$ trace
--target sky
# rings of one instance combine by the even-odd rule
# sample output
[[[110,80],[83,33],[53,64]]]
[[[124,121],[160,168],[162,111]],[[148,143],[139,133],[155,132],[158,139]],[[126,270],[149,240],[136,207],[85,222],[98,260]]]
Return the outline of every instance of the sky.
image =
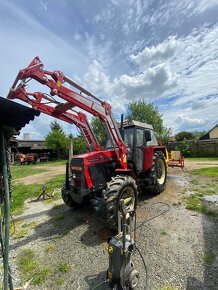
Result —
[[[164,124],[167,128],[171,128],[174,134],[182,130],[189,131],[209,130],[218,123],[218,15],[218,0],[170,0],[166,1],[144,0],[39,0],[0,0],[0,34],[1,38],[0,53],[1,80],[0,95],[6,97],[11,86],[19,70],[26,67],[35,56],[39,56],[46,70],[60,70],[100,98],[110,103],[114,114],[118,120],[121,113],[127,113],[128,102],[143,98],[157,106],[163,117]],[[27,125],[21,132],[21,138],[23,133],[30,133],[31,139],[41,139],[49,132],[49,123],[55,119],[41,114],[39,118]],[[66,133],[76,134],[75,126],[61,122]]]

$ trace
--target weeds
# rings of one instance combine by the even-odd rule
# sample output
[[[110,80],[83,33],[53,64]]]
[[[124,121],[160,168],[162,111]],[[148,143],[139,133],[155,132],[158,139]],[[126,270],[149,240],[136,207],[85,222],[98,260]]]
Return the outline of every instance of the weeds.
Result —
[[[163,231],[162,230],[161,235],[165,236],[163,235],[167,235],[167,232]]]
[[[23,250],[19,258],[18,265],[19,263],[19,268],[22,273],[25,274],[27,279],[29,279],[35,270],[37,269],[38,265],[34,258],[34,254],[33,250],[29,249],[24,249],[26,250]]]
[[[216,258],[216,255],[212,252],[214,251],[210,251],[206,253],[203,258],[204,262],[208,265],[210,265],[214,263]]]
[[[63,277],[59,277],[57,280],[57,282],[56,282],[58,286],[60,286],[64,284],[65,280]]]
[[[55,248],[55,245],[50,243],[46,245],[45,249],[45,253],[53,252]]]
[[[49,269],[45,268],[44,268],[40,270],[36,273],[34,273],[32,280],[32,284],[35,285],[40,285],[44,283],[46,279],[49,275],[50,273]]]
[[[68,273],[70,271],[71,267],[69,264],[65,263],[59,263],[57,267],[57,270],[62,273]]]
[[[41,264],[37,261],[35,253],[30,249],[26,249],[22,251],[18,259],[18,264],[19,268],[24,278],[25,276],[25,280],[31,280],[31,283],[35,285],[39,285],[45,282],[45,281],[49,274],[50,274],[49,269],[41,267]]]

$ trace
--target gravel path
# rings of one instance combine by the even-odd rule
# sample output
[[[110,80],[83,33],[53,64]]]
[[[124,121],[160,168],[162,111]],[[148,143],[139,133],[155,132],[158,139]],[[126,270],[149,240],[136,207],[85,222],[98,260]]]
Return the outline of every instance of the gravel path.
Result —
[[[144,220],[151,218],[167,209],[164,204],[151,205],[157,202],[167,202],[170,206],[169,212],[141,226],[137,231],[137,243],[145,260],[148,274],[146,288],[146,276],[141,259],[137,253],[133,257],[135,267],[140,273],[140,282],[137,289],[154,290],[164,286],[172,286],[176,289],[197,290],[205,289],[212,290],[218,290],[218,220],[185,209],[182,200],[190,186],[190,175],[178,169],[170,169],[166,191],[157,196],[141,195],[137,212],[137,224],[141,225]],[[78,210],[69,209],[59,199],[54,201],[26,202],[26,209],[22,215],[16,218],[17,229],[18,233],[23,225],[27,225],[28,232],[22,238],[11,238],[11,264],[16,287],[21,286],[25,284],[17,268],[18,257],[24,249],[32,249],[41,265],[49,269],[49,274],[45,282],[40,286],[30,286],[26,289],[54,289],[91,290],[96,285],[105,279],[106,272],[108,265],[107,240],[113,233],[109,231],[103,221],[98,215],[91,204],[85,208]],[[70,271],[65,273],[56,271],[61,262],[70,265]],[[212,253],[216,256],[212,263],[206,264],[204,260],[208,253]],[[105,290],[109,289],[106,284],[97,289]]]

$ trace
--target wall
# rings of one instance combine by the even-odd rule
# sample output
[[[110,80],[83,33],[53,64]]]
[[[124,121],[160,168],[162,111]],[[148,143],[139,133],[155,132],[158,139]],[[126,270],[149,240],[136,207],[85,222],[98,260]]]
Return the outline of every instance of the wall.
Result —
[[[218,138],[218,126],[217,126],[212,130],[211,130],[210,134],[209,132],[210,138]]]

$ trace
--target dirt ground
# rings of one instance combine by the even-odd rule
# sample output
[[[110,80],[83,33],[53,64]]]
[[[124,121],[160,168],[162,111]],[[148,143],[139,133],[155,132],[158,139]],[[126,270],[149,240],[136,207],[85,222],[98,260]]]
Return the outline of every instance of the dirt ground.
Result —
[[[149,196],[146,192],[140,195],[137,213],[137,245],[143,255],[146,265],[146,272],[139,254],[133,254],[134,267],[140,272],[140,280],[137,290],[171,289],[163,287],[173,287],[172,289],[201,290],[205,289],[212,290],[218,289],[218,220],[199,213],[187,210],[183,202],[191,187],[191,181],[194,177],[189,174],[189,170],[203,167],[218,166],[218,160],[209,162],[186,162],[187,172],[182,172],[180,168],[169,169],[166,191],[156,196]],[[35,254],[40,264],[49,269],[49,273],[45,281],[39,286],[30,285],[24,289],[54,289],[91,290],[99,283],[105,280],[108,265],[107,240],[113,234],[106,226],[100,216],[95,203],[91,203],[80,210],[71,209],[64,205],[61,199],[34,202],[30,201],[26,202],[25,210],[23,214],[15,218],[17,226],[15,234],[11,239],[11,246],[10,259],[15,287],[22,287],[25,283],[25,279],[18,270],[18,260],[21,253],[26,249],[31,249]],[[28,178],[29,184],[39,180],[47,180],[57,174],[64,173],[65,166],[50,167],[49,171],[43,174],[37,174]],[[70,268],[70,272],[61,272],[57,270],[60,262],[67,264]],[[26,234],[19,236],[19,231],[25,226]],[[205,258],[213,252],[213,258],[209,263]],[[104,284],[97,289],[104,290],[111,288]],[[200,185],[206,180],[197,177]],[[48,247],[52,250],[47,251]],[[149,218],[149,222],[145,223]]]

